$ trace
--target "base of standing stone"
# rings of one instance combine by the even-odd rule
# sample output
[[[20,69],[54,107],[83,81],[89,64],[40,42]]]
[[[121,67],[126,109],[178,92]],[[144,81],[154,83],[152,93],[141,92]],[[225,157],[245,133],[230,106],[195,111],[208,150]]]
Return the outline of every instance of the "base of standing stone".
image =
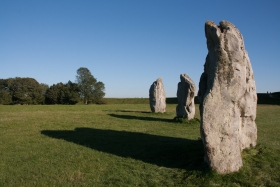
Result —
[[[190,120],[189,120],[185,117],[174,117],[173,120],[175,122],[183,123],[192,124],[200,124],[200,120],[196,118],[194,118]]]

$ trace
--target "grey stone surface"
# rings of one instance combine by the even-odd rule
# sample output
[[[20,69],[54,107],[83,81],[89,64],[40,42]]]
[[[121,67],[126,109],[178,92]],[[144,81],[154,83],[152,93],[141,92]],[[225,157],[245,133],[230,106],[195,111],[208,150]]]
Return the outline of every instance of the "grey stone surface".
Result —
[[[243,38],[240,32],[234,25],[227,21],[221,21],[219,26],[215,25],[212,21],[205,22],[205,33],[207,40],[208,53],[206,59],[203,72],[200,79],[198,96],[200,101],[201,124],[200,129],[205,151],[205,160],[211,168],[222,174],[238,171],[243,166],[241,155],[242,149],[256,146],[257,136],[257,127],[255,121],[256,115],[257,97],[255,84],[252,67],[246,50],[245,50]]]
[[[180,80],[181,80],[178,84],[177,94],[178,104],[176,108],[176,111],[177,117],[181,117],[186,118],[189,120],[194,118],[195,114],[195,107],[194,98],[196,90],[195,84],[194,83],[190,77],[186,74],[181,74],[180,76]]]
[[[163,86],[162,78],[159,78],[150,86],[149,93],[150,107],[152,112],[159,113],[157,112],[164,113],[166,110],[166,97],[164,89],[164,84]]]

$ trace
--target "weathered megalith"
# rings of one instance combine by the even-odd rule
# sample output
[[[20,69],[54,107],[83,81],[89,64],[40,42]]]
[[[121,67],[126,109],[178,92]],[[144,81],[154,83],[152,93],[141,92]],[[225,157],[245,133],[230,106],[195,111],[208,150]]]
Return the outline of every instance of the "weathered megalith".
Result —
[[[150,106],[152,112],[159,113],[157,112],[164,113],[166,110],[166,97],[164,89],[164,86],[162,82],[162,78],[158,78],[151,86],[149,90],[149,94]]]
[[[193,119],[195,115],[195,107],[194,98],[196,90],[195,84],[194,83],[190,77],[186,74],[181,74],[180,77],[181,82],[178,83],[177,94],[178,104],[176,108],[176,111],[177,117],[181,118],[185,118],[189,120]]]
[[[200,100],[200,104],[201,124],[200,129],[205,151],[205,160],[211,168],[222,174],[238,171],[242,166],[241,150],[247,148],[256,146],[257,136],[257,128],[255,122],[256,115],[257,97],[253,72],[247,52],[245,49],[242,35],[234,25],[227,21],[221,21],[219,26],[215,25],[212,21],[205,22],[205,33],[207,40],[208,53],[206,59],[203,72],[200,79],[198,96]]]

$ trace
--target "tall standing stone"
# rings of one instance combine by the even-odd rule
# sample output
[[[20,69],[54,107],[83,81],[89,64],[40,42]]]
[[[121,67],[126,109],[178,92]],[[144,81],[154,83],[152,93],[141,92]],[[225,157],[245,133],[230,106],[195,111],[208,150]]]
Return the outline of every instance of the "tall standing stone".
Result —
[[[149,94],[150,106],[152,112],[159,113],[157,112],[164,113],[166,110],[166,97],[164,89],[164,86],[162,82],[162,78],[158,78],[151,86],[149,90]]]
[[[208,53],[204,67],[204,71],[201,76],[198,95],[200,100],[201,128],[201,135],[205,150],[205,160],[211,168],[222,174],[238,171],[243,166],[241,155],[242,150],[246,148],[255,146],[257,139],[257,129],[255,121],[256,115],[257,97],[255,84],[252,67],[246,50],[245,49],[242,35],[234,25],[227,21],[221,21],[219,26],[215,25],[212,21],[205,22],[205,33],[207,40]]]
[[[194,98],[196,90],[195,84],[194,83],[190,77],[186,74],[181,74],[180,77],[181,82],[178,83],[177,94],[178,104],[176,108],[176,111],[177,117],[181,117],[186,118],[189,120],[194,118],[195,114],[195,107]]]

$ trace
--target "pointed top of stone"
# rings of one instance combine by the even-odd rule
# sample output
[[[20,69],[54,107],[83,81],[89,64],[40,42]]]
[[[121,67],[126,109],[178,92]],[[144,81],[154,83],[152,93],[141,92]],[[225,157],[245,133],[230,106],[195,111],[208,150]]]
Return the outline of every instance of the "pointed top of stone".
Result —
[[[191,78],[186,74],[180,74],[180,78],[181,82],[185,82],[188,81],[188,82],[192,81],[193,82]]]
[[[160,81],[161,83],[162,79],[163,78],[159,78],[155,81],[159,82]]]
[[[190,86],[192,90],[195,90],[195,85],[193,80],[186,74],[180,74],[180,78],[181,82],[187,82]]]

